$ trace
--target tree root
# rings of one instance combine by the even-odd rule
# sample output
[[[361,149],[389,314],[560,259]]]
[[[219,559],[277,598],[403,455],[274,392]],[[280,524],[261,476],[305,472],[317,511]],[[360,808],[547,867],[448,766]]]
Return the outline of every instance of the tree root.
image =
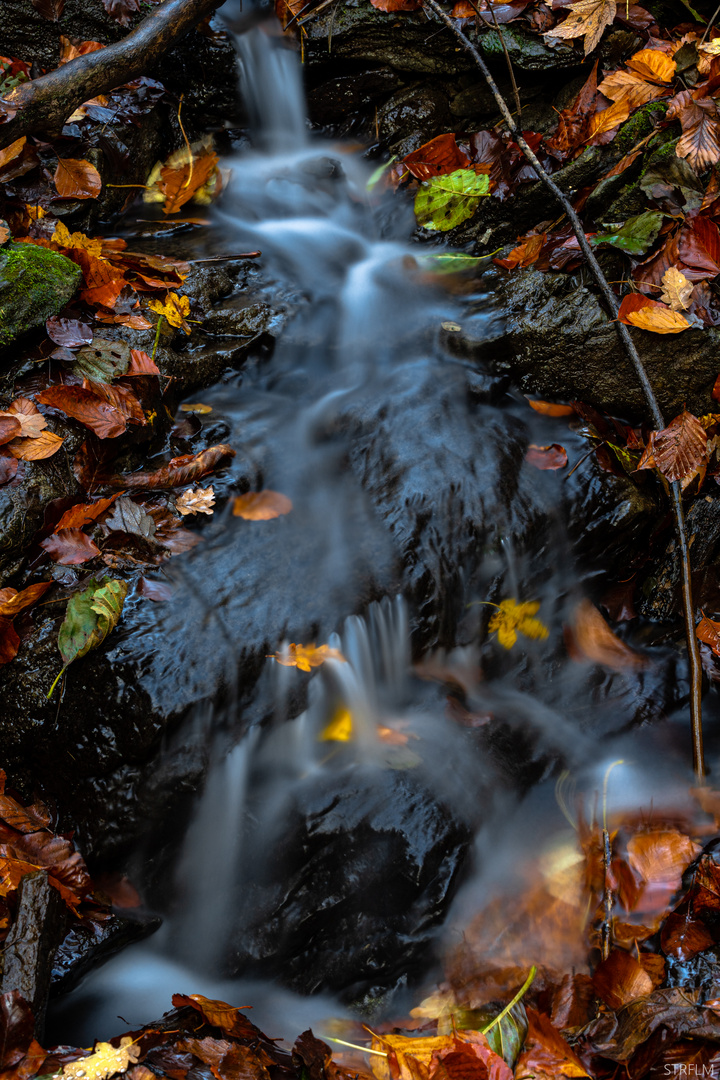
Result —
[[[0,100],[0,150],[23,136],[36,132],[60,132],[67,118],[83,102],[113,89],[144,74],[152,64],[221,4],[223,0],[166,0],[122,40],[90,54],[80,56],[43,76],[15,87],[7,97]]]
[[[619,304],[586,238],[583,226],[571,203],[545,170],[537,157],[523,137],[481,54],[436,0],[423,0],[423,7],[438,16],[455,35],[480,69],[507,125],[526,158],[534,168],[540,180],[564,210],[592,274],[615,322],[615,327],[625,352],[634,368],[643,391],[654,428],[661,431],[666,425],[643,364],[626,325],[617,320]],[[701,703],[702,671],[695,631],[695,615],[692,594],[689,549],[685,524],[680,481],[670,483],[672,509],[679,548],[681,570],[683,610],[690,674],[690,706],[694,771],[701,782],[705,779]]]

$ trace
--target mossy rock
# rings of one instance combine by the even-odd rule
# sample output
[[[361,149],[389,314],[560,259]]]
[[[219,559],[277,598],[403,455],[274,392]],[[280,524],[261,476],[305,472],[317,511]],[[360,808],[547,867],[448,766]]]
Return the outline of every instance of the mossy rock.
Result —
[[[75,293],[81,278],[81,270],[75,263],[57,252],[29,243],[9,243],[0,249],[0,348],[6,347],[28,330],[43,324],[47,318],[58,313]]]

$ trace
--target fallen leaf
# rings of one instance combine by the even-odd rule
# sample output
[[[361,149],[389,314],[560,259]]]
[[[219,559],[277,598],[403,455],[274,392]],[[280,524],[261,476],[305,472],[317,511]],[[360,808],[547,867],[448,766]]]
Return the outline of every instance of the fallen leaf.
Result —
[[[600,998],[612,1009],[619,1009],[637,998],[650,993],[654,988],[653,980],[637,959],[629,953],[619,949],[614,949],[607,958],[599,964],[592,978],[593,987]]]
[[[607,142],[609,139],[600,139],[601,136],[605,136],[614,131],[630,116],[630,106],[627,99],[623,98],[596,113],[590,120],[588,141],[589,145],[595,145],[599,142]]]
[[[674,311],[681,311],[688,308],[690,303],[690,295],[694,287],[693,283],[689,281],[682,272],[673,267],[669,267],[662,277],[663,291],[661,295],[661,301],[666,304]]]
[[[9,796],[2,794],[0,798],[0,818],[19,832],[35,832],[46,829],[50,825],[51,816],[46,807],[41,802],[24,808],[17,801]]]
[[[538,619],[534,618],[540,607],[540,601],[525,602],[519,603],[513,599],[502,600],[498,606],[498,610],[492,615],[488,625],[489,633],[497,632],[499,643],[508,650],[516,644],[518,631],[530,639],[543,640],[549,636],[548,628]]]
[[[125,373],[126,376],[151,375],[160,375],[160,370],[148,354],[141,350],[131,350],[131,360],[129,368]]]
[[[702,280],[709,277],[714,277],[720,273],[720,231],[714,221],[701,215],[685,222],[678,239],[678,255],[684,267],[685,276],[690,280]]]
[[[115,409],[126,422],[138,424],[146,427],[147,421],[140,402],[132,391],[122,386],[111,385],[107,383],[99,383],[84,379],[83,388],[90,391],[98,398],[105,401]]]
[[[79,422],[92,431],[101,439],[114,438],[122,434],[126,429],[126,418],[114,407],[84,387],[64,385],[50,386],[38,395],[37,400],[41,403],[58,409]]]
[[[530,443],[524,459],[532,466],[541,470],[556,470],[564,467],[568,464],[567,451],[559,444],[553,444],[546,446],[538,446]]]
[[[68,1080],[105,1080],[117,1073],[125,1072],[130,1065],[138,1061],[141,1052],[139,1046],[134,1045],[131,1036],[126,1036],[121,1039],[120,1046],[116,1048],[111,1043],[101,1042],[97,1043],[94,1052],[88,1056],[63,1066],[62,1077]]]
[[[117,493],[106,498],[102,498],[90,503],[83,503],[73,506],[62,515],[54,531],[65,529],[78,529],[95,520],[103,514],[118,497]]]
[[[282,652],[274,654],[269,654],[268,658],[274,659],[283,666],[294,667],[306,672],[310,672],[311,668],[317,667],[329,660],[334,660],[345,663],[345,658],[338,650],[326,645],[317,646],[313,644],[306,646],[292,643]]]
[[[353,726],[352,713],[345,706],[339,706],[329,723],[322,731],[318,737],[319,741],[336,741],[340,742],[351,741],[353,734]],[[297,665],[301,670],[309,670],[309,668],[302,668],[299,662]]]
[[[477,209],[479,198],[489,196],[489,177],[469,169],[460,169],[446,175],[436,176],[422,182],[415,198],[414,208],[418,225],[429,230],[448,231],[474,215]]]
[[[190,334],[191,330],[185,319],[190,314],[190,303],[187,296],[180,296],[173,292],[169,291],[164,302],[153,300],[149,302],[149,308],[164,317],[171,326],[182,329],[186,334]]]
[[[33,7],[45,18],[51,21],[57,22],[62,15],[64,10],[65,0],[32,0]]]
[[[685,410],[662,431],[653,433],[649,447],[652,453],[653,465],[643,463],[644,455],[638,466],[638,470],[655,466],[669,481],[682,480],[693,477],[699,468],[707,459],[707,434],[699,420],[692,414]]]
[[[201,403],[185,403],[180,405],[180,411],[205,415],[212,412],[212,406]]]
[[[235,497],[233,501],[233,515],[249,520],[270,520],[287,514],[293,509],[293,504],[287,496],[269,489],[258,492],[249,492],[243,495]]]
[[[614,21],[617,10],[615,0],[578,0],[568,6],[569,13],[564,22],[547,32],[542,36],[563,39],[573,39],[584,36],[584,52],[586,56],[595,49],[605,28]]]
[[[11,620],[6,618],[0,618],[0,664],[5,664],[10,662],[17,654],[19,648],[20,640]]]
[[[28,438],[16,438],[6,447],[15,458],[22,461],[29,461],[46,459],[55,454],[63,443],[63,438],[48,430],[42,430],[38,436],[32,436]]]
[[[717,108],[713,98],[700,98],[696,100],[692,90],[683,90],[671,99],[666,116],[668,120],[679,119],[683,133],[675,148],[676,155],[680,158],[686,158],[697,173],[701,173],[720,159],[720,128]]]
[[[177,1008],[187,1005],[192,1007],[202,1014],[209,1025],[219,1027],[225,1034],[241,1039],[264,1037],[257,1027],[240,1011],[249,1006],[233,1007],[222,1001],[207,998],[198,994],[188,995],[172,994],[172,1004]]]
[[[152,539],[156,532],[156,525],[154,520],[140,505],[130,498],[123,497],[118,499],[111,516],[106,519],[105,526],[111,530],[120,531],[139,536],[145,539]]]
[[[200,513],[210,515],[214,512],[212,508],[214,504],[215,500],[214,492],[212,486],[206,489],[190,489],[184,492],[176,501],[175,505],[180,514],[185,515],[192,515]]]
[[[75,594],[69,599],[64,619],[59,631],[58,646],[64,665],[60,675],[70,664],[101,644],[119,621],[128,589],[127,583],[119,580],[109,580],[101,583],[92,578],[83,591]],[[49,692],[49,697],[60,676],[59,674]]]
[[[4,444],[9,442],[20,434],[21,430],[21,424],[18,418],[9,413],[0,413],[0,444]]]
[[[572,406],[546,402],[547,401],[526,399],[530,407],[539,414],[554,417],[570,416],[574,414],[574,410]]]
[[[622,671],[630,668],[641,669],[648,666],[648,661],[619,639],[612,631],[599,611],[590,600],[585,599],[580,602],[575,610],[572,623],[565,631],[565,644],[572,659],[598,664],[616,671]]]
[[[129,26],[131,23],[131,16],[141,11],[139,0],[103,0],[103,5],[108,14],[117,22],[123,26]]]
[[[129,368],[131,361],[131,351],[128,345],[122,340],[116,341],[95,337],[91,344],[80,349],[76,355],[73,365],[74,373],[95,382],[111,383],[115,378],[125,375]]]
[[[36,407],[34,403],[27,398],[19,397],[8,406],[8,412],[16,417],[21,426],[20,435],[25,438],[38,438],[47,425],[45,418]]]
[[[9,453],[0,453],[0,486],[10,481],[16,476],[18,469],[18,460]]]
[[[79,528],[63,528],[57,530],[53,535],[40,542],[40,546],[50,557],[53,561],[63,565],[76,565],[81,564],[100,554],[100,550],[88,535]]]
[[[412,11],[418,11],[422,6],[422,0],[370,0],[372,6],[379,10],[390,13]]]
[[[667,88],[647,81],[635,73],[619,69],[609,73],[599,85],[598,90],[606,97],[616,103],[624,102],[630,111],[659,98],[667,93]],[[606,176],[614,175],[612,170]]]
[[[448,174],[460,169],[466,169],[470,164],[470,160],[467,156],[457,145],[456,136],[452,133],[447,133],[434,138],[403,158],[402,163],[415,178],[422,181],[436,176]]]
[[[102,182],[99,172],[90,162],[84,160],[68,159],[60,159],[54,176],[55,186],[59,196],[63,198],[80,199],[97,198],[102,188]]]
[[[531,266],[536,262],[547,239],[547,234],[542,232],[532,234],[524,238],[521,243],[511,250],[506,257],[500,259],[496,258],[492,262],[505,269],[511,270],[519,267],[524,268]]]
[[[590,240],[593,245],[608,244],[628,253],[635,255],[644,254],[656,239],[662,226],[664,215],[657,211],[648,211],[630,218],[618,228],[598,233]]]
[[[36,603],[39,598],[52,586],[53,582],[41,582],[27,587],[19,593],[15,590],[0,590],[0,617],[13,618],[22,610]],[[7,596],[8,591],[13,594]]]
[[[720,656],[720,622],[712,620],[703,615],[701,620],[696,627],[695,632],[698,639],[708,645],[716,655]]]
[[[528,1030],[525,1046],[518,1060],[516,1071],[517,1077],[526,1077],[536,1075],[540,1077],[585,1077],[589,1075],[582,1063],[558,1030],[554,1026],[549,1017],[527,1006]]]
[[[643,49],[636,53],[626,62],[626,66],[646,79],[657,81],[663,83],[668,83],[674,78],[676,70],[676,62],[664,52],[659,49]]]
[[[69,319],[53,316],[46,320],[46,331],[51,340],[59,345],[71,348],[78,348],[93,341],[93,331],[89,325],[76,319]]]
[[[110,477],[107,482],[114,486],[121,487],[150,489],[178,487],[193,483],[226,464],[235,456],[235,451],[227,445],[219,444],[193,455],[189,454],[174,458],[166,465],[151,473],[141,472]]]
[[[673,311],[669,308],[638,293],[630,293],[624,297],[619,308],[618,317],[619,321],[651,332],[664,334],[669,333],[679,333],[689,328],[690,324],[679,312]]]

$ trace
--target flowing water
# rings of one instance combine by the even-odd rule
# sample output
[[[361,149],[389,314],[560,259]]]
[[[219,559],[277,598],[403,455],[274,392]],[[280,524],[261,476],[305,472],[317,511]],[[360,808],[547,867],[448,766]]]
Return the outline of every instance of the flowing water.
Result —
[[[500,654],[479,677],[479,651],[472,643],[448,655],[435,647],[419,676],[411,671],[411,628],[437,645],[443,637],[417,599],[435,586],[419,580],[412,595],[363,604],[353,581],[374,573],[381,593],[394,559],[367,501],[416,510],[423,484],[447,485],[449,514],[489,517],[502,544],[487,542],[478,570],[458,575],[437,550],[438,577],[450,580],[447,618],[479,620],[489,585],[504,582],[491,596],[537,597],[554,639],[582,590],[554,504],[556,477],[521,470],[506,500],[493,490],[518,457],[511,420],[528,411],[509,397],[501,409],[481,396],[472,408],[463,404],[468,364],[447,346],[441,323],[460,319],[467,339],[492,339],[496,315],[477,295],[461,302],[434,286],[417,267],[410,208],[398,200],[370,202],[366,184],[372,168],[358,155],[308,136],[298,58],[263,26],[238,38],[241,89],[254,129],[254,148],[231,160],[232,182],[215,222],[234,250],[263,249],[263,269],[298,301],[268,366],[261,363],[241,378],[230,377],[202,396],[228,423],[253,471],[292,498],[297,510],[282,555],[268,552],[264,582],[240,581],[223,597],[224,571],[213,578],[212,552],[235,543],[235,559],[250,558],[257,533],[239,540],[226,519],[200,556],[181,565],[189,596],[214,596],[210,650],[202,665],[183,658],[183,620],[194,621],[190,606],[176,617],[174,666],[165,675],[181,682],[216,665],[234,683],[247,621],[258,607],[287,604],[287,627],[298,608],[329,612],[318,624],[318,638],[341,653],[312,675],[304,708],[296,708],[298,672],[267,661],[265,675],[275,716],[238,736],[240,687],[214,715],[201,714],[179,737],[208,743],[209,773],[172,873],[174,901],[166,906],[162,930],[93,974],[54,1014],[53,1025],[64,1041],[83,1043],[150,1020],[168,1009],[172,992],[197,993],[255,1007],[254,1019],[272,1035],[292,1036],[311,1022],[322,1035],[324,1019],[345,1007],[322,993],[309,999],[264,980],[277,939],[293,943],[292,903],[277,884],[279,851],[292,863],[291,838],[308,852],[334,806],[332,791],[362,790],[355,831],[380,810],[389,790],[422,786],[423,798],[454,826],[441,842],[476,851],[444,879],[449,894],[465,879],[445,931],[451,941],[489,894],[521,888],[523,857],[557,841],[565,826],[550,778],[560,754],[573,771],[580,795],[591,804],[608,764],[621,756],[629,763],[610,788],[610,805],[647,805],[658,797],[685,806],[688,774],[684,722],[666,724],[663,736],[624,734],[654,693],[647,671],[607,674],[605,689],[583,667],[548,657],[530,640],[522,662]],[[372,451],[356,451],[342,435],[348,421],[369,437],[402,429],[405,401],[425,402],[402,435],[404,447],[416,444],[421,481],[410,472],[384,495],[356,482],[372,462]],[[332,900],[344,912],[335,943],[326,941],[316,919],[304,915],[317,949],[343,953],[352,919],[364,926],[365,876],[372,878],[372,842],[358,854],[351,835],[332,850],[334,874],[351,878],[347,893]],[[498,445],[495,467],[475,507],[447,470],[454,457],[463,470],[479,424]],[[414,978],[432,973],[440,930],[434,907],[421,931],[407,931]],[[446,714],[443,684],[462,684],[463,716]],[[310,991],[323,981],[289,966],[280,981]],[[293,561],[293,545],[313,544],[314,569]],[[319,860],[315,872],[318,911],[323,907],[328,868]],[[275,573],[288,575],[288,595],[262,591]],[[408,973],[393,969],[383,975],[387,988],[401,991]],[[401,547],[412,539],[400,511],[392,526]],[[298,867],[290,890],[296,900],[307,886]],[[516,522],[524,516],[536,530],[531,544]],[[499,734],[485,743],[474,738],[497,721]],[[667,649],[659,653],[674,679],[677,663]],[[549,441],[539,418],[532,441]],[[229,970],[247,971],[258,980],[229,978]],[[395,467],[391,452],[380,451],[387,473]],[[380,937],[375,960],[389,944]],[[356,998],[373,985],[369,974]]]

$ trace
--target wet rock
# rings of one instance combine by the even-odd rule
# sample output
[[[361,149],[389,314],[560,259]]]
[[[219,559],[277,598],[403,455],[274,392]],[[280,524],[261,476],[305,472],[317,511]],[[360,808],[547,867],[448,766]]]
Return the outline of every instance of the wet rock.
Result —
[[[401,157],[413,151],[424,143],[452,127],[447,98],[440,88],[432,86],[412,86],[398,92],[377,112],[378,132],[393,154]]]
[[[263,836],[263,854],[273,852],[265,873],[253,888],[243,890],[241,926],[228,958],[233,971],[279,978],[286,985],[304,994],[326,990],[341,994],[344,1001],[375,1009],[382,998],[426,967],[432,947],[433,929],[438,925],[457,886],[468,851],[471,831],[456,809],[434,794],[426,779],[415,770],[383,769],[355,764],[307,780],[288,802],[281,832]]]
[[[47,318],[58,313],[74,294],[81,279],[81,270],[76,264],[59,253],[31,244],[19,244],[11,242],[0,248],[0,308],[2,319],[0,326],[0,349],[5,348],[27,331],[43,324]]]
[[[90,971],[98,967],[127,946],[145,938],[159,928],[161,921],[158,917],[137,913],[109,913],[102,922],[76,921],[57,949],[52,962],[50,993],[54,996],[67,993]]]
[[[710,494],[701,493],[686,512],[686,529],[689,543],[693,581],[693,597],[697,608],[706,608],[710,616],[720,608],[720,498],[712,488]],[[676,538],[671,533],[665,551],[651,567],[644,580],[638,607],[645,616],[661,622],[669,622],[681,616],[681,573]]]
[[[385,98],[399,87],[396,73],[386,67],[347,75],[342,75],[313,87],[308,94],[308,105],[311,117],[316,123],[325,124],[336,122],[340,119],[361,112]]]
[[[583,276],[523,270],[496,278],[498,303],[506,313],[506,336],[496,353],[498,369],[509,373],[521,389],[551,400],[578,399],[631,419],[647,418],[647,408],[634,371],[624,354],[614,328],[594,288]],[[711,391],[718,372],[717,354],[720,337],[715,329],[690,329],[675,341],[629,328],[662,409],[668,419],[679,413],[685,405],[700,416],[712,408]]]
[[[31,1005],[35,1019],[35,1034],[42,1039],[51,968],[56,949],[62,939],[67,921],[65,906],[56,889],[50,885],[46,871],[41,870],[25,875],[19,886],[19,900],[16,915],[3,946],[0,985],[0,992],[4,994],[16,990]]]

